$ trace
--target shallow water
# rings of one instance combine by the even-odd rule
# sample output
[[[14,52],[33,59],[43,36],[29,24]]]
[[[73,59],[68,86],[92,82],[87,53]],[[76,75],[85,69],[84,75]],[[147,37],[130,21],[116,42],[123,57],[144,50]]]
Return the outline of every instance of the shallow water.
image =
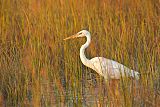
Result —
[[[23,103],[17,104],[11,104],[3,99],[2,101],[1,99],[1,106],[20,106],[18,107],[24,106],[28,106],[33,107],[37,106],[46,107],[94,107],[125,107],[123,106],[130,107],[130,106],[135,107],[145,106],[148,107],[155,107],[159,105],[160,97],[155,93],[159,91],[157,90],[156,89],[154,93],[152,89],[141,87],[141,83],[137,82],[139,81],[129,80],[128,84],[123,85],[119,80],[115,80],[111,81],[108,83],[104,82],[104,80],[100,81],[94,80],[89,80],[81,81],[80,80],[79,85],[72,86],[68,86],[65,84],[58,84],[54,82],[50,82],[47,80],[42,80],[42,81],[39,88],[34,94],[32,91],[34,90],[30,89],[27,93],[27,96]],[[30,88],[32,87],[34,86],[30,86]],[[33,97],[34,95],[35,94],[35,97]]]

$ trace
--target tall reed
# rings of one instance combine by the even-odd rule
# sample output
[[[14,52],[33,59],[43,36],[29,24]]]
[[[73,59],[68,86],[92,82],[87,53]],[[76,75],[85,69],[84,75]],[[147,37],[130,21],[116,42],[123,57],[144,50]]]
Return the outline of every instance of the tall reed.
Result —
[[[0,3],[0,75],[0,105],[5,106],[85,106],[112,106],[117,100],[121,100],[118,103],[122,106],[158,106],[160,99],[159,93],[160,93],[160,42],[160,27],[159,16],[160,12],[159,8],[160,2],[157,0],[113,0],[88,0],[75,1],[63,0],[22,0],[18,1],[14,0],[1,0]],[[86,29],[90,31],[92,35],[92,42],[90,46],[86,51],[87,58],[91,58],[95,56],[101,56],[115,60],[141,73],[141,78],[136,86],[131,79],[124,79],[119,83],[120,87],[119,89],[120,93],[119,99],[108,96],[108,88],[105,84],[103,78],[98,75],[92,70],[82,65],[79,56],[79,47],[86,41],[83,39],[64,42],[63,39],[83,29]]]

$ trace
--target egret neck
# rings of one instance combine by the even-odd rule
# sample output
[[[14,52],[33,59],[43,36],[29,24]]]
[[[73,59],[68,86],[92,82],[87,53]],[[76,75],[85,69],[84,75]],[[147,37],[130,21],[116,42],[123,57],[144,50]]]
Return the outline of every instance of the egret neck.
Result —
[[[85,50],[89,45],[91,41],[91,37],[89,33],[88,35],[86,35],[87,40],[85,44],[81,46],[80,51],[80,58],[83,64],[89,67],[92,67],[92,65],[89,59],[86,58],[85,54]]]

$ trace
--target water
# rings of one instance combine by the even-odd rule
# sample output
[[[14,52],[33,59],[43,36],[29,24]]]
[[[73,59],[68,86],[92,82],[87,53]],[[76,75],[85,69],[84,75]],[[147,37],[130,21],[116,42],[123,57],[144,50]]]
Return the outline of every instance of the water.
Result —
[[[49,80],[42,80],[39,87],[35,93],[33,93],[32,86],[32,82],[30,88],[27,92],[27,96],[23,103],[10,104],[4,100],[2,106],[17,106],[21,107],[22,105],[25,106],[36,107],[34,106],[49,107],[108,107],[122,107],[127,106],[127,107],[131,106],[136,107],[142,106],[151,107],[156,107],[160,97],[155,98],[156,93],[155,95],[151,89],[142,87],[141,83],[137,83],[137,81],[128,80],[131,81],[124,85],[123,87],[122,83],[118,80],[119,81],[115,80],[107,84],[103,81],[105,80],[99,81],[98,79],[94,80],[89,79],[89,80],[80,81],[79,83],[74,86],[66,82],[66,84],[61,84],[57,82],[49,82]]]

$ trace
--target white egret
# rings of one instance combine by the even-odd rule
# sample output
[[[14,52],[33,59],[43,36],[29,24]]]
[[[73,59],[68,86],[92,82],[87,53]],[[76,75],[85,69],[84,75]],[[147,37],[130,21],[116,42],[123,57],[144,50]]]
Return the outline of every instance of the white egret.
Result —
[[[87,30],[83,30],[81,31],[76,34],[71,36],[64,39],[65,40],[81,37],[86,37],[87,39],[86,43],[85,44],[81,46],[80,51],[80,58],[83,64],[88,67],[96,71],[97,73],[105,78],[105,80],[112,79],[120,79],[122,77],[128,77],[135,78],[137,81],[139,78],[139,72],[133,70],[113,60],[107,59],[103,57],[96,57],[91,59],[87,59],[85,55],[85,50],[89,45],[91,41],[91,37],[90,32],[87,31]]]

